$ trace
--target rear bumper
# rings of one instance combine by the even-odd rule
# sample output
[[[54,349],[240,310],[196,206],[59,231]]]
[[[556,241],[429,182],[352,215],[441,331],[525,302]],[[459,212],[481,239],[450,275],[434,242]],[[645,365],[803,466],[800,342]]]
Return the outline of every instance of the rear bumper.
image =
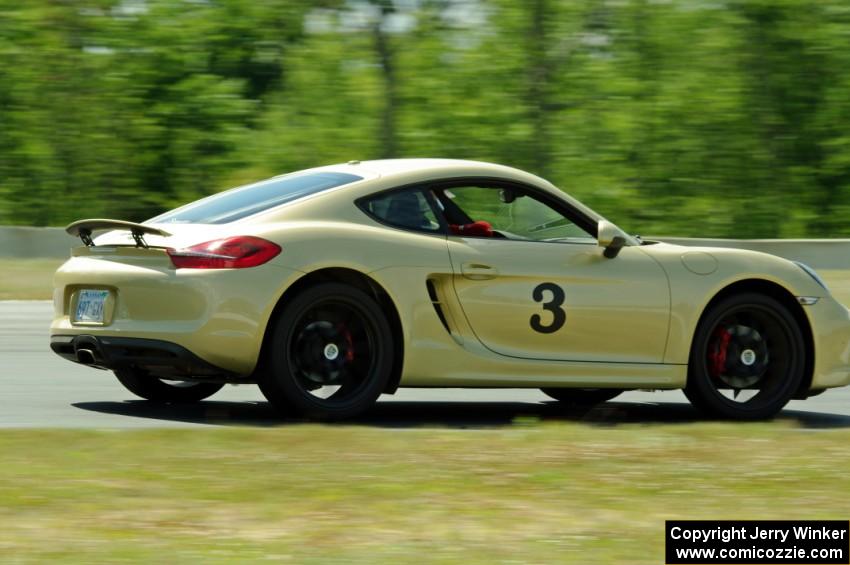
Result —
[[[88,250],[75,250],[75,255],[58,270],[54,278],[54,315],[49,334],[56,337],[93,336],[116,344],[118,338],[159,341],[179,346],[210,365],[249,379],[255,371],[269,319],[280,296],[301,273],[271,263],[247,269],[175,269],[161,250],[128,248],[100,250],[99,246]],[[76,323],[72,315],[82,289],[108,290],[109,294],[105,305],[102,325]]]
[[[100,337],[83,334],[74,336],[70,335],[53,335],[50,339],[50,347],[55,353],[68,360],[88,366],[112,370],[126,368],[135,368],[145,370],[154,376],[166,378],[194,378],[206,380],[235,380],[237,374],[205,361],[182,346],[167,341],[137,338]]]

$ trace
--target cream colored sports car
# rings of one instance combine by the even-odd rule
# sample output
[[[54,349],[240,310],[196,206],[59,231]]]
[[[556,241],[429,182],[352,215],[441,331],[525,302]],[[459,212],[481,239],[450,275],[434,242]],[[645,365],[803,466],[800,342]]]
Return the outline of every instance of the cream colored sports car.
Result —
[[[402,159],[348,163],[291,173],[210,196],[138,224],[102,219],[75,221],[66,230],[83,242],[56,274],[50,348],[71,361],[113,371],[127,390],[155,402],[192,402],[211,396],[226,383],[257,383],[270,402],[287,414],[316,419],[346,419],[369,409],[381,393],[392,393],[399,387],[536,387],[563,403],[593,405],[632,389],[683,389],[693,404],[713,417],[756,419],[774,416],[789,401],[850,383],[850,312],[833,298],[821,279],[807,266],[766,254],[742,250],[681,247],[631,236],[539,177],[506,166],[458,160]]]

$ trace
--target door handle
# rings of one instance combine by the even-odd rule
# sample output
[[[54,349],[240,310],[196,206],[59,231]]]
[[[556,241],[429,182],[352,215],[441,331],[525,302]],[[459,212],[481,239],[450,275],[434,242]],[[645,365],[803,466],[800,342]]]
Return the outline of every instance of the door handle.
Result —
[[[498,270],[492,266],[480,263],[466,262],[461,265],[461,272],[464,277],[471,280],[486,280],[495,278],[498,274]]]

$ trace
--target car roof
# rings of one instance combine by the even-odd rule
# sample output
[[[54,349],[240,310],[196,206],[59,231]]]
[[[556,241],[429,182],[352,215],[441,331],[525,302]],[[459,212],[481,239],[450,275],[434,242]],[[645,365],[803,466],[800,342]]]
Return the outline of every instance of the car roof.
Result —
[[[480,161],[442,158],[396,158],[392,159],[366,160],[362,161],[357,160],[318,168],[318,170],[332,170],[350,172],[363,171],[375,176],[388,177],[404,176],[419,173],[426,173],[430,175],[456,172],[460,174],[467,175],[473,172],[482,176],[495,176],[509,178],[523,179],[549,185],[549,183],[541,178],[513,167]]]
[[[359,161],[350,161],[345,165],[354,166],[362,166],[383,175],[400,174],[420,170],[431,170],[443,168],[471,168],[490,169],[496,171],[510,170],[522,173],[519,169],[515,169],[502,165],[482,161],[442,158],[395,158],[391,159],[383,159]]]
[[[468,178],[495,179],[529,185],[565,201],[592,220],[601,220],[602,216],[542,178],[513,167],[480,161],[438,158],[399,158],[360,161],[356,160],[294,171],[275,176],[260,183],[292,176],[308,175],[312,173],[342,173],[354,175],[360,179],[295,199],[290,202],[261,211],[233,222],[263,222],[275,219],[284,207],[291,210],[293,206],[298,207],[318,205],[323,211],[328,211],[327,204],[336,201],[345,202],[396,187],[443,179],[447,180]],[[190,207],[209,199],[218,198],[222,192],[183,206]],[[244,189],[253,185],[245,185],[230,190]]]
[[[597,220],[605,219],[599,214],[546,180],[534,174],[509,166],[480,161],[442,158],[398,158],[374,160],[356,161],[310,169],[314,171],[330,171],[357,174],[368,180],[382,180],[399,185],[433,179],[446,179],[466,177],[497,178],[531,185],[566,201],[589,217]],[[344,186],[340,189],[345,190],[348,186]]]

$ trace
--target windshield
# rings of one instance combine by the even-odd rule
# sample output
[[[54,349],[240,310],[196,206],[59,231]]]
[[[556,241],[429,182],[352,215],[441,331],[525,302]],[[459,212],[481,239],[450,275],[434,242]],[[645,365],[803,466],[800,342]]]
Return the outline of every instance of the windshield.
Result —
[[[191,203],[148,220],[147,223],[187,223],[222,224],[241,219],[312,194],[360,180],[364,178],[353,174],[334,172],[314,172],[312,173],[296,173],[259,182],[225,191]]]

